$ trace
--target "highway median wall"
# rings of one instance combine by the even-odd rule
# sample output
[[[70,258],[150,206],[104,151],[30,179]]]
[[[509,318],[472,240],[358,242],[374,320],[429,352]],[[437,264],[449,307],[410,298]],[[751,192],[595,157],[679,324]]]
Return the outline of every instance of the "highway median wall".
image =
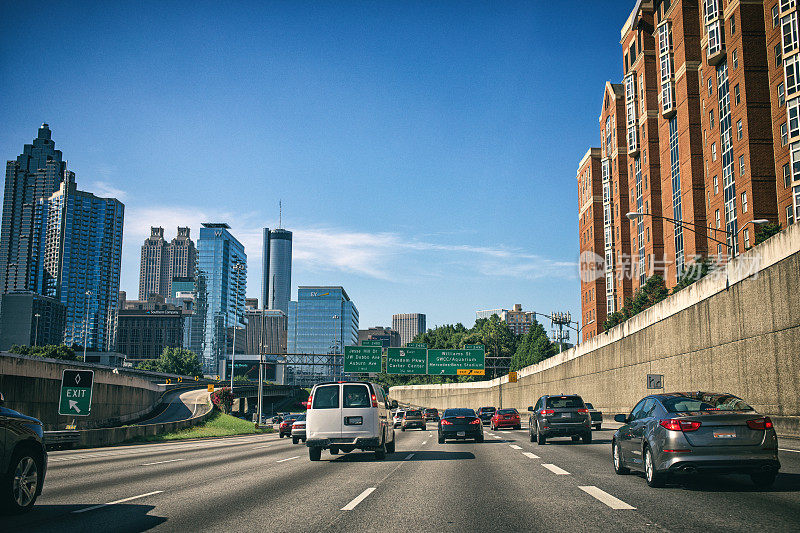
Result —
[[[706,277],[605,333],[540,363],[520,370],[518,383],[509,383],[507,376],[484,382],[391,387],[390,396],[402,403],[435,408],[492,406],[513,407],[523,411],[544,394],[577,393],[603,411],[607,417],[615,413],[626,413],[644,396],[655,391],[646,389],[646,375],[663,374],[665,392],[701,390],[732,393],[743,398],[760,412],[772,416],[779,435],[800,438],[800,224],[796,224],[736,258],[727,265],[724,274]]]

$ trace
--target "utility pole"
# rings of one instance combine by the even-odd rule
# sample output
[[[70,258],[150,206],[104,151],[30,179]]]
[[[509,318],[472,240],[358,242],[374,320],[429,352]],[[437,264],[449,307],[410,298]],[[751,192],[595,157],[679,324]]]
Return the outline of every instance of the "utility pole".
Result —
[[[36,319],[35,331],[34,346],[37,347],[38,345],[38,333],[39,319],[41,315],[39,313],[35,313],[34,316]]]
[[[88,319],[89,299],[94,293],[88,289],[85,293],[86,298],[86,302],[84,318],[84,332],[83,361],[85,364],[86,360],[87,343],[88,335]]]

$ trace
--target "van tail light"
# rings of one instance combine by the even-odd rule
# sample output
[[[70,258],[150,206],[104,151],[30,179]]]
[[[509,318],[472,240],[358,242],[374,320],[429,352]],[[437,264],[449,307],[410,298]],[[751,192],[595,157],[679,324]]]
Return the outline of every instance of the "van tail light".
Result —
[[[748,427],[755,430],[764,430],[773,428],[773,424],[769,416],[757,419],[749,420],[746,422]]]
[[[311,395],[309,395],[309,396],[306,403],[306,407],[307,409],[311,409],[312,402],[312,398],[313,399]]]
[[[378,407],[377,399],[375,394],[373,394],[371,395],[372,403],[372,407]]]
[[[682,431],[686,432],[695,431],[699,429],[702,423],[696,421],[692,421],[676,419],[667,419],[661,421],[660,424],[663,427],[668,430],[675,431]]]
[[[554,414],[554,410],[550,409],[544,409],[540,411],[540,414],[544,416],[545,415],[550,415]]]
[[[481,422],[481,421],[478,417],[470,422],[470,424],[480,424]]]
[[[441,421],[441,425],[452,425],[452,422],[448,421],[450,420],[442,419]]]
[[[578,409],[578,411],[577,412],[581,414],[588,414],[589,412],[589,410],[587,409]]]

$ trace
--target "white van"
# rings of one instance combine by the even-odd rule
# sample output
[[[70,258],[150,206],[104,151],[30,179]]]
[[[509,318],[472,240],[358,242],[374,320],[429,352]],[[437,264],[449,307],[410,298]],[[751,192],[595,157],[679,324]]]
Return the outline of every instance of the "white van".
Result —
[[[377,459],[383,459],[387,453],[393,453],[395,449],[395,438],[391,410],[397,406],[396,401],[389,401],[380,385],[362,381],[323,382],[314,386],[310,394],[306,416],[306,444],[311,462],[320,460],[322,450],[327,449],[335,456],[339,451],[348,452],[357,449],[364,451],[374,451]]]

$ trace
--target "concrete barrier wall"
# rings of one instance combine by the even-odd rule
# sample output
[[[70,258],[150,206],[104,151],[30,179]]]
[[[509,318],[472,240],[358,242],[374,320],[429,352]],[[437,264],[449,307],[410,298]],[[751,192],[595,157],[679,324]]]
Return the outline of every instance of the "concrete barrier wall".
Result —
[[[577,393],[607,414],[629,412],[639,399],[651,392],[646,389],[646,374],[663,374],[665,391],[707,390],[732,393],[743,398],[761,412],[773,416],[779,435],[800,437],[800,224],[796,224],[775,237],[743,254],[728,265],[725,276],[705,278],[607,332],[541,363],[521,369],[518,383],[508,383],[507,376],[486,382],[392,387],[391,397],[403,403],[438,408],[490,405],[525,409],[544,394]]]
[[[41,420],[46,430],[63,429],[74,417],[58,416],[58,410],[62,370],[67,369],[94,369],[94,379],[91,414],[87,417],[75,417],[78,429],[87,429],[120,425],[136,420],[150,413],[159,403],[165,387],[136,376],[113,373],[112,369],[90,364],[24,356],[2,352],[0,356],[0,390],[4,395],[7,407]]]

